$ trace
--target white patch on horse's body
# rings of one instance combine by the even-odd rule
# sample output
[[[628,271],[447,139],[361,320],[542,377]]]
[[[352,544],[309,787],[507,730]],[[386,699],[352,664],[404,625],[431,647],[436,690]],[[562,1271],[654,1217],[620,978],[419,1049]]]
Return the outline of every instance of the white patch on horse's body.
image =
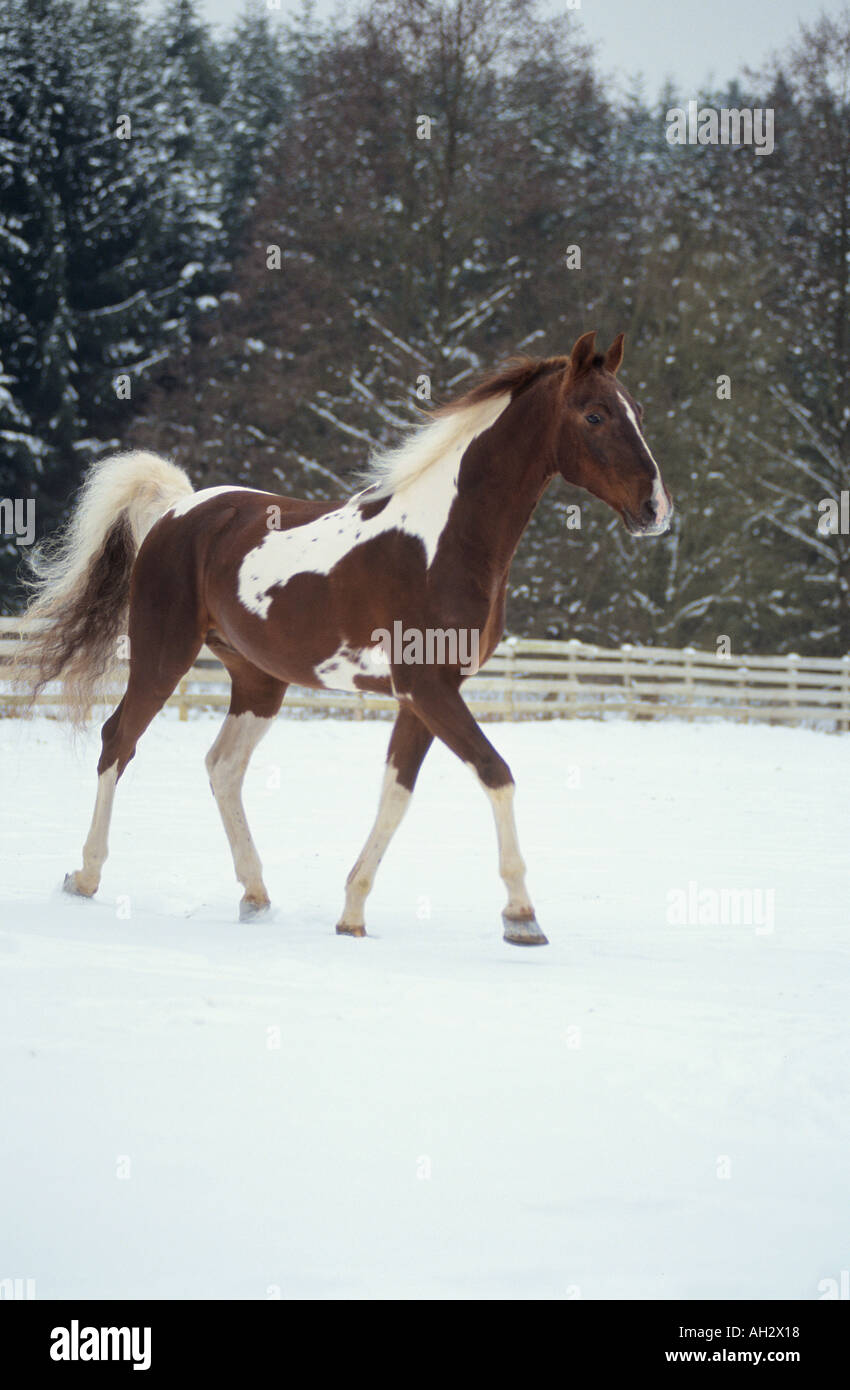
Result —
[[[427,566],[432,564],[456,494],[461,459],[474,438],[492,425],[511,400],[505,393],[427,425],[401,447],[373,464],[377,479],[371,486],[324,516],[286,530],[272,530],[244,558],[238,576],[238,598],[249,611],[264,619],[268,616],[274,589],[281,588],[299,573],[327,575],[350,551],[394,529],[421,541]],[[371,518],[364,518],[360,507],[383,499],[383,508]]]
[[[633,426],[655,469],[655,477],[653,483],[652,501],[656,512],[656,523],[646,534],[653,534],[660,530],[666,530],[666,525],[670,512],[670,508],[664,488],[660,469],[645,439],[634,411],[622,391],[618,389],[617,394],[630,422]]]
[[[386,661],[381,659],[382,649],[379,643],[373,648],[355,649],[343,643],[334,654],[314,668],[316,677],[326,689],[356,691],[362,689],[356,684],[355,677],[384,678],[390,677],[390,669]]]
[[[170,508],[165,514],[176,517],[184,516],[192,509],[214,498],[233,492],[262,494],[263,489],[254,489],[236,485],[222,485],[201,490],[182,500]]]

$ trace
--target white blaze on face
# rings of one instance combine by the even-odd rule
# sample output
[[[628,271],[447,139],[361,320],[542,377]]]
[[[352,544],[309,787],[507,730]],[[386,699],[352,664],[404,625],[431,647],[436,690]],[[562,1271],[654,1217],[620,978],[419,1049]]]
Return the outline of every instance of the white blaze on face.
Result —
[[[655,469],[655,475],[653,483],[652,501],[655,509],[656,523],[648,529],[647,534],[657,534],[667,529],[671,508],[664,489],[660,469],[644,437],[635,413],[622,391],[618,389],[617,394],[626,414]]]

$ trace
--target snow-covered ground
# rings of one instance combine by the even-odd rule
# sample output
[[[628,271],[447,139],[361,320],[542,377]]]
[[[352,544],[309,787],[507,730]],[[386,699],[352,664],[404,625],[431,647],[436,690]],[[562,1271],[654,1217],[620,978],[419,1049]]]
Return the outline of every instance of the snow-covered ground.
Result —
[[[468,772],[440,747],[430,753],[409,813],[378,876],[364,941],[334,936],[344,878],[372,820],[389,726],[279,719],[248,773],[246,801],[278,916],[263,925],[237,925],[238,890],[202,761],[220,721],[157,719],[119,788],[110,859],[93,903],[58,893],[64,872],[77,866],[93,798],[97,738],[76,749],[56,723],[0,721],[2,793],[0,852],[0,1044],[2,1060],[0,1278],[35,1279],[37,1296],[272,1297],[819,1297],[819,1285],[850,1267],[848,981],[850,739],[797,730],[725,725],[557,723],[488,726],[518,779],[517,813],[533,898],[551,946],[526,952],[501,942],[501,893],[489,807]],[[753,889],[757,923],[678,922],[689,886],[708,911],[722,889]]]

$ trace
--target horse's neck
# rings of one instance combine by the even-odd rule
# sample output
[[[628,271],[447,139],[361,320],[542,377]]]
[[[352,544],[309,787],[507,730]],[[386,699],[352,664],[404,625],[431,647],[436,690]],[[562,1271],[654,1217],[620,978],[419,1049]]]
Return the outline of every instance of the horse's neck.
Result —
[[[493,587],[507,574],[514,552],[551,475],[545,421],[547,412],[528,398],[517,401],[493,402],[497,417],[467,443],[457,439],[423,471],[393,493],[376,523],[379,529],[390,529],[397,523],[401,529],[421,536],[431,562],[439,545],[453,551],[470,580]],[[349,501],[349,506],[358,506],[368,499],[362,495]]]
[[[452,518],[462,545],[473,543],[474,554],[484,563],[492,578],[506,576],[518,544],[553,473],[545,431],[545,420],[527,402],[517,401],[498,419],[493,428],[470,445],[461,470],[457,502]]]

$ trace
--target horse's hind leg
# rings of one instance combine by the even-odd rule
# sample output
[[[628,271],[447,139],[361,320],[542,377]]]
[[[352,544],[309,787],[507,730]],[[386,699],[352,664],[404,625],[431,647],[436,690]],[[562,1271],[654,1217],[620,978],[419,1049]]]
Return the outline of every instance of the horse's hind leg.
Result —
[[[254,749],[270,728],[282,704],[287,685],[259,670],[233,650],[210,640],[210,646],[230,672],[232,683],[230,709],[216,740],[205,759],[211,785],[231,848],[236,876],[245,889],[240,905],[240,920],[251,920],[267,911],[271,903],[263,880],[261,863],[249,829],[241,794],[245,772]]]
[[[194,662],[203,643],[200,633],[190,629],[165,637],[155,623],[147,623],[142,627],[131,615],[130,632],[131,658],[129,682],[125,695],[102,729],[102,748],[98,766],[98,788],[91,826],[84,846],[82,868],[65,876],[64,891],[83,896],[92,896],[99,886],[102,867],[108,855],[108,836],[116,784],[134,754],[138,740]]]
[[[66,875],[63,886],[65,891],[82,896],[92,896],[99,886],[101,871],[108,854],[108,836],[118,775],[117,762],[102,770],[99,762],[97,793],[90,829],[83,848],[83,864],[81,869]],[[103,727],[101,739],[106,740],[108,725],[120,719],[123,700]]]

